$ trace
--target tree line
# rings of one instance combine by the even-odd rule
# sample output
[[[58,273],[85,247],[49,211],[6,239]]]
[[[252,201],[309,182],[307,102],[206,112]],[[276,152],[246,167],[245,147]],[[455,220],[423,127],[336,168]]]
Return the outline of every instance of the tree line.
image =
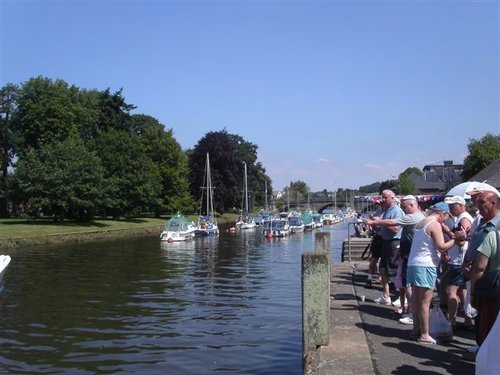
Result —
[[[96,216],[116,218],[150,213],[156,216],[178,212],[195,213],[200,206],[206,153],[210,154],[216,211],[221,213],[242,208],[244,163],[246,163],[251,204],[253,208],[264,207],[267,192],[272,195],[272,182],[262,164],[257,161],[258,146],[237,135],[228,133],[225,129],[205,134],[192,149],[183,150],[175,138],[173,131],[153,117],[145,114],[132,114],[135,106],[126,102],[122,90],[113,93],[109,90],[86,90],[62,81],[37,76],[19,85],[7,84],[0,89],[0,217],[27,215],[33,217],[50,216],[56,219],[89,220]],[[463,178],[464,182],[500,157],[500,135],[488,134],[479,140],[471,139],[468,145],[469,154],[464,161]],[[361,187],[353,193],[372,193],[392,187],[402,194],[418,194],[416,188],[409,176],[413,173],[422,173],[417,167],[411,167],[402,172],[397,179],[378,182]],[[329,195],[327,191],[312,193],[304,181],[292,181],[285,189],[281,204],[285,201],[285,196],[302,201],[313,195]],[[340,188],[334,194],[341,195],[352,190]]]
[[[130,113],[137,107],[126,102],[122,90],[115,92],[108,90],[86,90],[62,81],[37,76],[19,85],[7,84],[0,89],[0,217],[27,215],[31,217],[49,216],[55,219],[90,220],[95,216],[116,218],[150,213],[158,216],[177,212],[195,213],[199,206],[206,154],[210,154],[216,209],[220,213],[241,208],[244,167],[243,161],[247,164],[249,187],[254,205],[262,205],[264,201],[264,185],[272,192],[272,184],[262,164],[257,161],[257,146],[238,135],[228,133],[225,129],[205,134],[192,149],[184,151],[172,132],[151,115]]]

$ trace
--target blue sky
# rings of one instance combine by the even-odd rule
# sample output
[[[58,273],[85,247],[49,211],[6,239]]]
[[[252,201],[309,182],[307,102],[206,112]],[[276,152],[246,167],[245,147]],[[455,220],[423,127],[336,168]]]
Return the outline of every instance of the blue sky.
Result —
[[[135,112],[153,116],[174,132],[174,136],[184,149],[191,148],[208,132],[224,129],[258,145],[258,155],[277,190],[296,180],[305,181],[312,190],[354,188],[396,176],[407,168],[439,163],[445,160],[463,162],[470,139],[479,139],[488,133],[500,134],[500,1],[187,1],[133,0],[45,1],[1,0],[1,36],[0,84],[20,83],[39,75],[68,82],[81,88],[122,90],[126,101],[137,106]]]

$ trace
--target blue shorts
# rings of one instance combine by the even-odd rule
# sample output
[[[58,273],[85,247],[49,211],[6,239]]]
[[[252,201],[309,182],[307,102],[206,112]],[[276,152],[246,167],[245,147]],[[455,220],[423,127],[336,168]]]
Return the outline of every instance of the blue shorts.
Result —
[[[434,290],[437,277],[437,268],[435,267],[412,266],[408,266],[407,277],[407,281],[411,286],[418,287],[426,288]]]
[[[461,265],[449,265],[448,268],[448,274],[447,278],[448,278],[447,282],[449,285],[458,286],[465,286],[465,280]]]

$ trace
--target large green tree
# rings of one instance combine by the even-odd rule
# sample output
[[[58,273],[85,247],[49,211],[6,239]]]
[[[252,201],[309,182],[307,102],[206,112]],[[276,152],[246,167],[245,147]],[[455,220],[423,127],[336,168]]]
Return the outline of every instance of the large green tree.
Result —
[[[83,114],[85,113],[78,100],[79,90],[74,86],[69,86],[65,81],[38,77],[27,81],[20,87],[17,109],[13,118],[16,134],[16,152],[20,157],[23,152],[32,148],[38,148],[47,143],[64,140],[78,135]]]
[[[189,213],[195,212],[196,208],[195,202],[189,191],[189,182],[188,178],[189,172],[187,155],[182,149],[179,143],[175,140],[172,129],[166,130],[164,126],[156,119],[150,116],[142,114],[131,115],[130,124],[132,134],[136,135],[142,142],[145,148],[146,154],[152,161],[156,168],[160,179],[160,185],[159,196],[157,202],[157,206],[153,207],[154,212],[158,215],[162,213],[174,213],[178,211]]]
[[[104,213],[115,218],[125,215],[134,215],[159,206],[159,193],[161,189],[160,177],[158,171],[153,162],[148,156],[144,145],[128,132],[113,129],[109,129],[96,139],[93,148],[100,158],[105,171],[106,188],[104,192],[105,201],[104,206]]]
[[[396,187],[400,195],[418,194],[419,192],[415,184],[411,178],[413,174],[420,176],[422,172],[419,168],[415,167],[409,167],[398,176]]]
[[[266,199],[266,187],[269,192],[272,192],[272,183],[270,179],[266,174],[266,171],[262,163],[257,161],[258,156],[257,152],[259,147],[255,144],[247,141],[238,135],[230,134],[231,137],[235,146],[236,158],[242,162],[238,164],[238,175],[241,176],[239,191],[240,202],[238,207],[243,208],[244,172],[244,163],[246,163],[247,169],[247,179],[249,198],[249,207],[251,210],[260,207],[264,207]]]
[[[494,161],[500,158],[500,135],[494,135],[488,132],[485,136],[478,140],[474,139],[470,139],[468,146],[469,154],[464,160],[464,165],[462,175],[464,181],[468,180],[478,173]]]
[[[31,147],[23,153],[23,157],[17,162],[15,170],[9,181],[12,201],[23,206],[26,212],[35,217],[40,215],[51,216],[59,220],[66,218],[82,220],[90,218],[95,211],[100,208],[104,181],[103,176],[104,170],[99,159],[95,153],[88,151],[79,138],[71,137],[61,141],[47,142],[37,148]]]
[[[223,213],[228,210],[235,209],[240,206],[241,189],[242,181],[242,160],[237,159],[236,152],[237,144],[231,136],[226,130],[215,132],[210,132],[200,139],[193,149],[189,152],[189,167],[191,171],[190,185],[193,196],[201,198],[203,186],[206,156],[208,152],[210,159],[212,185],[214,189],[214,203],[216,211]]]
[[[18,86],[13,84],[8,84],[0,89],[0,217],[5,217],[9,216],[8,210],[7,189],[7,182],[9,166],[11,166],[13,155],[13,137],[12,130],[13,126],[12,119],[12,115],[15,111],[17,107],[18,95]]]

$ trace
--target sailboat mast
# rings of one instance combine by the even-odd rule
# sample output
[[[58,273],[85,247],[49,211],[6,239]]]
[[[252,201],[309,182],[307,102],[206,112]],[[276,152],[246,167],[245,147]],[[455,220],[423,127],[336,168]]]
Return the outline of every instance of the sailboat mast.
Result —
[[[210,197],[209,199],[210,193],[210,188],[211,184],[210,177],[210,170],[209,157],[209,153],[207,153],[206,158],[206,170],[207,186],[207,190],[206,195],[207,199],[206,204],[206,214],[208,218],[210,210],[209,209]]]
[[[245,203],[245,211],[247,215],[248,213],[248,195],[247,176],[247,166],[246,162],[242,162],[244,163],[244,185]]]
[[[265,211],[267,211],[268,207],[268,203],[267,188],[267,180],[265,180]]]

